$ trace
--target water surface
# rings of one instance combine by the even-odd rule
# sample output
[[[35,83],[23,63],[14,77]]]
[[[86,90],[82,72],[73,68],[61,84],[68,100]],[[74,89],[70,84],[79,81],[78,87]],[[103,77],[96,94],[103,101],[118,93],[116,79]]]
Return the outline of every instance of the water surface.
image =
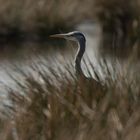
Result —
[[[16,85],[15,81],[10,77],[14,77],[17,81],[24,81],[25,77],[21,75],[18,69],[26,73],[28,73],[36,78],[40,78],[39,77],[38,73],[31,68],[34,65],[38,65],[36,66],[41,67],[43,63],[44,63],[46,67],[46,71],[47,71],[47,67],[51,67],[57,71],[59,74],[59,68],[60,66],[62,70],[66,71],[65,66],[68,64],[72,64],[71,68],[74,73],[74,60],[78,45],[76,43],[62,40],[56,40],[50,39],[50,41],[48,42],[30,42],[30,41],[22,43],[3,44],[1,45],[0,60],[0,82],[1,92],[0,94],[2,101],[6,96],[5,84],[8,87],[15,88],[16,90]],[[110,70],[112,73],[112,77],[116,77],[115,76],[116,71],[120,72],[120,73],[126,69],[130,68],[130,71],[138,71],[139,69],[139,63],[135,62],[131,67],[128,67],[128,59],[131,59],[131,57],[121,57],[115,56],[115,52],[113,50],[109,53],[105,53],[107,46],[105,45],[101,47],[102,38],[102,34],[101,29],[99,25],[95,23],[84,23],[75,28],[84,33],[86,37],[87,41],[86,42],[86,51],[84,55],[85,64],[82,60],[82,68],[86,76],[92,76],[88,74],[87,68],[89,70],[93,77],[94,77],[94,73],[89,62],[90,59],[90,61],[96,70],[100,75],[103,81],[108,76],[102,71],[104,71],[103,67],[101,67],[99,63],[101,63],[104,58]],[[133,61],[133,57],[132,60],[130,61]],[[124,56],[126,55],[125,53]],[[114,71],[115,68],[115,73]]]

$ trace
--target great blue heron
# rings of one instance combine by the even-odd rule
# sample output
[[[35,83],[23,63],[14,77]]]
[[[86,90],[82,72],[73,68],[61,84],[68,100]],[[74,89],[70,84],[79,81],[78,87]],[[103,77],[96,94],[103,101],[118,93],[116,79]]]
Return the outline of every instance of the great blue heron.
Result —
[[[50,36],[50,37],[63,38],[67,40],[77,41],[76,42],[78,43],[79,47],[79,48],[76,55],[75,62],[75,66],[76,74],[79,80],[79,83],[83,85],[84,83],[84,88],[85,86],[87,90],[90,94],[91,98],[91,101],[93,96],[95,96],[98,100],[98,98],[102,97],[103,93],[104,93],[105,87],[98,81],[92,78],[87,78],[84,74],[81,67],[81,60],[85,51],[86,45],[86,39],[83,33],[82,33],[78,31],[74,31],[72,32],[61,34],[55,34]],[[94,94],[91,93],[94,92]],[[89,100],[89,97],[88,98]]]
[[[76,74],[79,76],[85,77],[81,67],[81,60],[85,51],[86,44],[86,40],[84,35],[82,35],[84,34],[78,31],[73,31],[75,32],[71,32],[63,34],[59,34],[51,35],[51,37],[63,38],[67,40],[70,40],[78,42],[79,46],[79,48],[76,55],[75,60],[75,66]]]
[[[61,34],[56,34],[49,36],[52,37],[59,38],[63,38],[67,40],[77,41],[76,42],[78,43],[79,47],[79,48],[76,54],[75,61],[75,67],[76,73],[78,77],[90,80],[92,79],[91,78],[87,78],[84,74],[81,67],[81,60],[85,51],[86,45],[86,39],[83,33],[82,33],[78,31],[74,31],[72,32]],[[94,79],[91,80],[94,81],[97,85],[98,84],[100,83]]]

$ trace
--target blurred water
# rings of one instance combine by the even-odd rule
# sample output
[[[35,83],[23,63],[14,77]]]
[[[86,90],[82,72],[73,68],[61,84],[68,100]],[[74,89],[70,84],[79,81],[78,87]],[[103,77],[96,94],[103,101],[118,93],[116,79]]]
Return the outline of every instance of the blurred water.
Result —
[[[15,78],[18,81],[24,81],[25,77],[21,75],[17,69],[21,70],[26,73],[28,73],[36,78],[40,78],[37,72],[33,70],[32,70],[31,66],[36,65],[40,68],[42,63],[45,63],[46,67],[52,67],[57,70],[58,67],[61,67],[65,72],[65,65],[73,63],[73,71],[74,69],[74,65],[73,61],[77,50],[77,44],[70,42],[65,43],[67,44],[60,44],[61,40],[59,40],[55,45],[50,43],[45,42],[41,43],[35,42],[30,42],[14,44],[7,44],[3,46],[1,44],[0,61],[0,86],[1,88],[0,99],[2,99],[6,97],[6,93],[5,86],[6,84],[6,87],[16,88],[16,85],[15,80],[12,79],[11,76]],[[87,65],[85,65],[82,60],[82,68],[86,76],[89,76],[87,69],[89,69],[94,78],[94,74],[92,69],[89,63],[89,59],[91,61],[95,68],[101,76],[102,80],[104,80],[106,76],[105,73],[103,73],[99,63],[102,59],[102,56],[100,48],[102,37],[102,33],[99,25],[95,23],[84,23],[76,27],[76,30],[78,30],[84,33],[86,37],[87,40],[86,45],[87,45],[85,54],[84,55],[84,59]],[[109,67],[112,72],[112,77],[113,75],[113,68],[117,69],[118,71],[122,71],[125,65],[126,61],[121,58],[122,59],[114,57],[112,54],[106,56],[106,60]],[[54,42],[53,39],[52,42]]]
[[[12,85],[13,87],[13,81],[9,76],[9,74],[16,76],[17,73],[15,69],[16,69],[15,66],[18,67],[24,71],[27,71],[29,68],[33,63],[38,64],[41,62],[39,61],[44,61],[47,65],[55,67],[57,65],[62,65],[62,66],[72,61],[73,61],[77,48],[77,44],[69,42],[67,43],[69,44],[65,44],[67,47],[62,46],[62,48],[61,48],[61,44],[57,46],[53,46],[53,45],[47,43],[27,42],[26,43],[20,44],[20,43],[15,45],[14,47],[14,44],[6,44],[5,46],[1,46],[3,49],[0,55],[1,60],[0,61],[0,82],[10,86]],[[79,26],[78,25],[77,30],[83,31],[86,36],[87,40],[87,45],[86,52],[84,56],[84,58],[87,56],[93,60],[96,64],[96,57],[98,57],[98,53],[97,48],[100,41],[100,30],[98,26],[97,25],[93,26],[92,24],[83,24]],[[21,78],[20,76],[16,78]],[[84,65],[83,68],[84,70]]]

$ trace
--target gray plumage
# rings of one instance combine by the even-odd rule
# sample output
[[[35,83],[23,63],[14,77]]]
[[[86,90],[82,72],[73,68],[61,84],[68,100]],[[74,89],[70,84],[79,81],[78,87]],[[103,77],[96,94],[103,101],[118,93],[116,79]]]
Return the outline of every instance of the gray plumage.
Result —
[[[78,31],[73,31],[75,32],[71,32],[63,34],[59,34],[51,35],[51,37],[66,38],[64,39],[75,41],[77,42],[79,46],[78,49],[75,60],[75,66],[76,74],[78,82],[79,87],[80,87],[84,86],[85,87],[81,89],[84,90],[89,93],[87,95],[85,94],[84,96],[85,100],[86,100],[86,98],[88,103],[92,103],[93,98],[95,98],[99,101],[100,98],[102,98],[102,95],[103,97],[106,89],[107,88],[100,83],[101,82],[94,80],[96,79],[91,78],[87,78],[84,74],[81,67],[81,61],[85,51],[86,47],[86,39],[83,33],[82,33]],[[91,105],[92,107],[92,104]]]
[[[93,81],[97,84],[99,84],[99,82],[92,78],[88,78],[85,76],[82,70],[81,65],[81,61],[85,51],[86,47],[86,39],[83,33],[82,33],[78,31],[74,31],[72,32],[61,34],[59,34],[51,35],[51,37],[63,38],[67,40],[77,41],[76,42],[78,43],[79,47],[76,55],[75,62],[75,66],[76,74],[78,77],[79,78],[83,78],[87,80],[88,79],[90,81],[92,80]]]
[[[59,34],[51,35],[51,37],[64,38],[68,40],[76,41],[78,43],[79,47],[79,48],[76,55],[75,62],[75,66],[76,74],[79,76],[84,76],[84,74],[81,67],[81,60],[85,51],[85,47],[86,41],[84,34],[78,31],[73,31],[75,32],[71,32],[64,34]]]

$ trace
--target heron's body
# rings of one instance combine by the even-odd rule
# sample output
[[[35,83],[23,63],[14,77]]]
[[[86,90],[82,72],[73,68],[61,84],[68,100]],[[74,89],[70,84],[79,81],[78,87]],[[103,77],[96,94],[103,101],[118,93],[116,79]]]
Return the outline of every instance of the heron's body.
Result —
[[[57,34],[50,36],[53,37],[64,38],[69,40],[76,41],[78,43],[79,47],[76,55],[75,62],[75,66],[76,74],[80,91],[84,91],[80,93],[84,93],[86,94],[82,94],[82,95],[84,99],[88,104],[90,106],[92,106],[92,103],[95,98],[97,102],[98,101],[103,98],[103,96],[105,92],[104,93],[105,88],[100,82],[95,80],[96,79],[91,78],[87,78],[84,74],[81,67],[81,61],[85,51],[86,47],[86,39],[83,33],[77,31],[73,31],[75,32],[72,32],[64,34]],[[83,87],[84,85],[84,89]]]
[[[92,78],[87,78],[84,74],[81,67],[81,61],[85,51],[86,47],[86,39],[83,33],[82,33],[78,31],[73,31],[75,32],[71,32],[63,34],[59,34],[51,35],[51,37],[64,38],[68,40],[76,41],[78,43],[79,47],[76,55],[75,62],[75,68],[77,77],[85,81],[85,80],[91,82],[91,85],[93,82],[95,86],[100,85],[100,83],[94,79]]]
[[[81,60],[85,51],[86,44],[86,40],[84,35],[80,32],[76,31],[73,32],[68,33],[64,34],[56,34],[51,36],[51,37],[55,37],[64,38],[70,40],[76,41],[77,42],[79,46],[75,59],[75,68],[77,76],[82,76],[83,78],[84,74],[81,67]]]

